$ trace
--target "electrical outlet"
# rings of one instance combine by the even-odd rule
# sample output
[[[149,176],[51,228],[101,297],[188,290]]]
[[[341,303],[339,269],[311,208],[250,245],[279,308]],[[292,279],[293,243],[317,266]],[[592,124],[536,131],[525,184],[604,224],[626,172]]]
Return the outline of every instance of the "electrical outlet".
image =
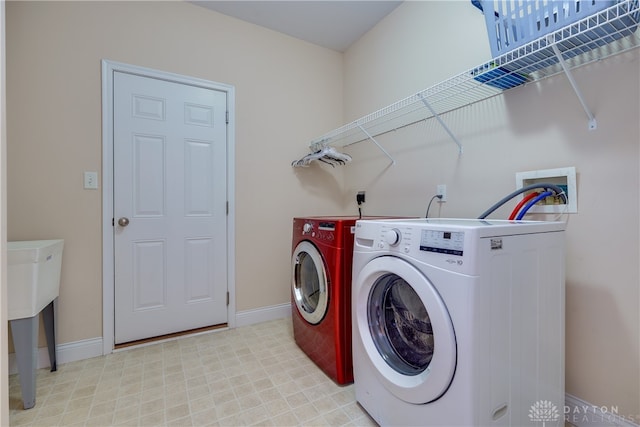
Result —
[[[438,186],[437,184],[436,195],[437,195],[443,196],[439,199],[439,202],[446,202],[447,200],[446,184],[439,184]]]
[[[97,172],[84,172],[84,189],[98,189],[98,176]]]
[[[356,201],[358,205],[365,203],[365,191],[361,191],[357,193],[356,197]]]

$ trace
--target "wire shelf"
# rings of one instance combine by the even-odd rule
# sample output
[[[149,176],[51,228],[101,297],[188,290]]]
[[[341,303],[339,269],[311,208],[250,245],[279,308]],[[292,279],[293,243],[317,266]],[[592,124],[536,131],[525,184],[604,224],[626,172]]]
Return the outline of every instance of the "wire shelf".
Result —
[[[537,81],[563,72],[562,64],[554,52],[554,45],[559,50],[566,65],[572,69],[636,48],[640,45],[640,37],[636,31],[640,18],[639,0],[625,0],[591,16],[544,36],[479,66],[455,76],[325,134],[311,142],[310,147],[314,152],[328,145],[343,147],[375,137],[498,95],[511,88]],[[427,108],[427,101],[431,108]]]

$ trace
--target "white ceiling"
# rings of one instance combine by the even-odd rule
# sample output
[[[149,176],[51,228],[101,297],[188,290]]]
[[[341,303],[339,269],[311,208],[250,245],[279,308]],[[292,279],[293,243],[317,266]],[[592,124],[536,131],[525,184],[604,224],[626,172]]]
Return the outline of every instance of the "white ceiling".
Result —
[[[272,1],[268,0],[256,1],[236,0],[232,1],[205,0],[207,1],[192,1],[196,4],[216,11],[223,14],[249,22],[325,47],[342,52],[374,26],[398,6],[402,1],[367,0],[317,1]]]

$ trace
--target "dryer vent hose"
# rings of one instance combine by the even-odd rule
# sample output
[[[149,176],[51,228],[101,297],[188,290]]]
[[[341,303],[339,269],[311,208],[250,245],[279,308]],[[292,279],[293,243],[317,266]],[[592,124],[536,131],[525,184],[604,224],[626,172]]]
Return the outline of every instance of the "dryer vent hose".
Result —
[[[484,219],[496,210],[515,197],[530,190],[541,189],[551,192],[551,194],[562,198],[565,204],[567,203],[567,199],[563,189],[555,184],[547,183],[536,183],[521,188],[508,195],[499,201],[477,218],[480,219]],[[521,214],[527,213],[525,209]]]

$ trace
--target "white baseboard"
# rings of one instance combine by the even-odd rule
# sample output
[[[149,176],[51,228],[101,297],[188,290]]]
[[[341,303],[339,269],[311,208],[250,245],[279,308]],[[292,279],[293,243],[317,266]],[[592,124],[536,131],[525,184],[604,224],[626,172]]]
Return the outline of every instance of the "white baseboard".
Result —
[[[619,413],[618,407],[607,407],[594,405],[569,394],[565,394],[565,420],[577,427],[639,427],[638,423],[638,415],[631,415]]]
[[[253,324],[279,319],[291,316],[291,306],[290,302],[285,304],[282,304],[249,310],[236,312],[236,327],[247,326]]]
[[[102,356],[102,351],[103,341],[101,337],[57,345],[56,348],[56,362],[58,365],[62,364],[95,357]],[[47,347],[42,347],[38,349],[37,360],[37,369],[50,367],[48,352]],[[16,357],[15,353],[11,353],[8,360],[9,366],[9,375],[18,373]]]

